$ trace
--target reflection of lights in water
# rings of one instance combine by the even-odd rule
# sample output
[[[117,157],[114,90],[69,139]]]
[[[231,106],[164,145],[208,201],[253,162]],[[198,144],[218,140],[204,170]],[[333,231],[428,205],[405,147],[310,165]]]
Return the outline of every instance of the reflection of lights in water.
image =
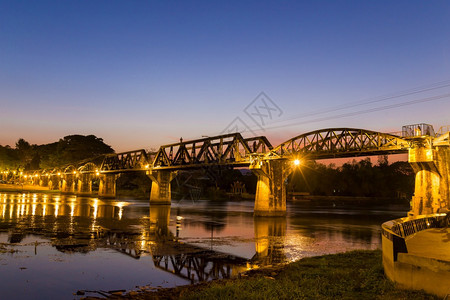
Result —
[[[46,210],[47,206],[45,203],[43,206],[43,216],[46,216]]]
[[[177,216],[176,218],[177,220],[176,225],[177,235],[178,233],[178,232],[182,230],[181,220],[184,219],[182,216]]]
[[[36,204],[32,204],[32,216],[35,216],[36,210]]]
[[[2,205],[2,216],[3,220],[5,217],[6,209],[6,205]]]
[[[75,204],[73,203],[70,204],[71,211],[70,212],[70,216],[73,217],[74,215]]]
[[[93,218],[95,219],[97,218],[98,208],[98,199],[94,199],[93,206],[94,207]]]
[[[59,216],[58,215],[59,205],[57,204],[55,204],[55,217]]]
[[[10,219],[12,219],[13,213],[13,211],[14,205],[11,205],[10,210]]]
[[[144,249],[146,242],[145,244],[145,240],[141,240],[141,249]]]
[[[119,202],[118,204],[117,202],[117,207],[119,207],[118,217],[120,221],[121,220],[123,215],[123,207],[124,203],[123,202]]]

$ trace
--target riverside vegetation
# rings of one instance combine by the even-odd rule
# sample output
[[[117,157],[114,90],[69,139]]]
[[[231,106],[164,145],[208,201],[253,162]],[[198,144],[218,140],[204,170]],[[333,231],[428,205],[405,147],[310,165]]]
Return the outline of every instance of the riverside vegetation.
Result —
[[[402,289],[386,278],[383,272],[381,250],[356,250],[351,252],[305,258],[287,265],[250,271],[237,278],[203,283],[191,286],[184,286],[153,291],[129,292],[124,295],[111,295],[110,298],[131,299],[247,299],[406,299],[440,299],[422,291],[414,291]],[[84,299],[99,299],[95,297],[88,297]]]

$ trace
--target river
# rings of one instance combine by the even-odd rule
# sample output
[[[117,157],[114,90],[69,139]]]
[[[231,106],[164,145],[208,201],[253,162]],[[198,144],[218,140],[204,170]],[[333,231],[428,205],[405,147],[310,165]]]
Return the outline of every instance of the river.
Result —
[[[364,208],[322,207],[303,202],[287,204],[287,217],[267,218],[253,218],[253,201],[223,201],[191,200],[173,201],[171,206],[150,206],[148,201],[129,199],[103,199],[54,194],[0,192],[0,276],[1,299],[77,299],[74,293],[81,290],[108,291],[121,289],[130,290],[143,286],[168,287],[193,283],[204,280],[236,276],[245,270],[294,261],[303,257],[342,252],[355,249],[376,249],[381,247],[380,226],[384,221],[406,216],[406,208]]]

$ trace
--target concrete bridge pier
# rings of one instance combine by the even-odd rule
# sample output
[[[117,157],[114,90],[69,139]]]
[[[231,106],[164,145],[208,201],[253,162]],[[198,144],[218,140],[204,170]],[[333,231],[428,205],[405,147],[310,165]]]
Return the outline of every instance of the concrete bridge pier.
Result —
[[[415,192],[411,202],[411,210],[407,215],[414,216],[425,214],[433,214],[446,209],[450,210],[450,146],[437,146],[433,147],[430,140],[419,140],[414,147],[410,148],[408,160],[416,174],[415,179]]]
[[[92,175],[88,173],[82,173],[78,175],[78,177],[77,194],[82,195],[88,195],[92,194]]]
[[[171,187],[170,182],[176,177],[177,173],[176,171],[172,171],[162,170],[160,171],[150,170],[145,174],[152,180],[152,184],[150,196],[150,204],[155,204],[164,205],[162,204],[171,205]]]
[[[48,186],[50,190],[59,190],[60,188],[60,176],[55,174],[56,175],[51,175],[48,181]]]
[[[73,174],[67,174],[63,176],[61,186],[61,192],[64,193],[75,193],[76,181],[76,176]]]
[[[257,216],[286,216],[286,186],[285,182],[288,176],[292,171],[292,169],[289,161],[283,160],[268,160],[266,161],[259,161],[251,165],[250,169],[254,172],[257,177],[257,185],[255,198],[254,215]]]
[[[39,185],[40,180],[41,179],[37,176],[32,175],[31,178],[31,184],[37,186],[35,185]]]
[[[39,186],[43,187],[47,187],[48,186],[48,182],[49,180],[48,176],[44,175],[41,175],[39,179]]]
[[[120,174],[101,174],[99,178],[99,187],[98,196],[101,197],[108,198],[112,198],[116,197],[116,182],[117,180],[120,176]]]

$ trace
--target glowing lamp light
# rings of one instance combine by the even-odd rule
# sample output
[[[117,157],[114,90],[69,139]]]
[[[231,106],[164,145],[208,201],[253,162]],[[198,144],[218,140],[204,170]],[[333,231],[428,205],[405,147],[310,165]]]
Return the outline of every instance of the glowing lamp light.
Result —
[[[300,164],[300,160],[299,159],[295,159],[293,162],[295,166],[299,166]]]

